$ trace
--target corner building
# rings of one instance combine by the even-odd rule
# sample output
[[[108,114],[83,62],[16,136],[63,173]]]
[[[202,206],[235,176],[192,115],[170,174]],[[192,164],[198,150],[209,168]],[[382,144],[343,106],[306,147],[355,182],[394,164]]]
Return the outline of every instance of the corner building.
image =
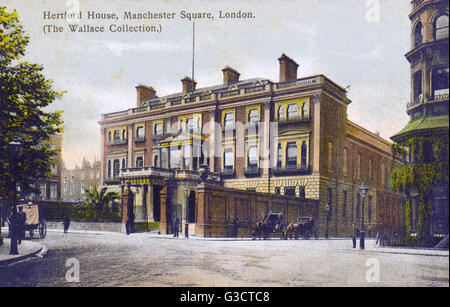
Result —
[[[389,142],[347,119],[347,108],[351,103],[344,88],[322,75],[297,78],[298,63],[284,54],[278,59],[280,74],[279,82],[258,78],[240,81],[240,74],[230,66],[223,69],[223,84],[197,89],[195,81],[187,77],[182,80],[182,92],[158,98],[154,88],[142,85],[137,86],[137,104],[135,108],[103,115],[100,122],[102,137],[102,183],[122,194],[128,184],[135,195],[134,208],[137,222],[166,222],[176,214],[183,223],[189,223],[190,233],[194,232],[198,218],[196,194],[200,170],[205,164],[209,170],[206,183],[246,191],[250,194],[256,192],[310,199],[318,201],[317,219],[321,236],[349,236],[352,224],[361,225],[362,201],[358,193],[358,187],[363,179],[369,185],[370,191],[364,202],[365,225],[369,235],[384,227],[401,229],[403,221],[403,204],[399,195],[391,192],[387,183],[391,169],[399,161],[393,161]],[[171,206],[170,212],[161,207],[161,190],[166,187]],[[223,211],[223,222],[232,224],[228,213]],[[170,232],[169,226],[161,226],[162,231]]]

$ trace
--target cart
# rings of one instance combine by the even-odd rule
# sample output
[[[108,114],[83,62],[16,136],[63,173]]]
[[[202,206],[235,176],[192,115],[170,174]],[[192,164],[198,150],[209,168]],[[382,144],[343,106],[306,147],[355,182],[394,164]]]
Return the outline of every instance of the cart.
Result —
[[[26,204],[22,205],[18,205],[17,208],[21,207],[26,216],[25,231],[28,231],[31,238],[33,238],[35,231],[39,234],[39,239],[45,239],[47,232],[47,227],[46,223],[39,215],[39,209],[38,205],[34,204]],[[7,218],[7,221],[9,228],[11,234],[11,225],[10,220],[11,219]]]

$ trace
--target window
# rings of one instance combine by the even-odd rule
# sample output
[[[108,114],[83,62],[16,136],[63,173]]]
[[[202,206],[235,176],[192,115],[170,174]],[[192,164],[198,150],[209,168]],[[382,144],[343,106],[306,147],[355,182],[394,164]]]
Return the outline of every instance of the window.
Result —
[[[184,157],[184,165],[186,169],[190,169],[191,167],[191,147],[189,146],[185,146],[183,147],[184,153],[183,151]]]
[[[294,196],[294,197],[296,196],[295,187],[285,187],[285,195],[288,196]]]
[[[110,130],[108,133],[108,140],[111,141],[112,139],[112,134]]]
[[[328,169],[331,170],[333,169],[333,143],[330,141],[328,141]]]
[[[136,166],[134,167],[140,168],[138,167],[143,167],[143,157],[137,157],[136,160]]]
[[[224,152],[224,169],[229,169],[229,170],[234,168],[234,157],[233,150],[230,148],[226,148]]]
[[[167,152],[167,148],[161,148],[160,162],[160,166],[161,168],[165,168],[167,167],[166,162],[167,164],[166,158]]]
[[[64,195],[68,195],[68,186],[66,185],[64,185]]]
[[[299,113],[298,106],[297,104],[289,104],[287,110],[287,118],[289,119],[293,119],[298,118]]]
[[[42,199],[46,199],[46,186],[45,184],[41,184],[40,187],[40,196]]]
[[[83,194],[85,193],[85,189],[84,185],[81,185],[80,188],[80,193]]]
[[[108,161],[108,178],[111,178],[111,161]]]
[[[179,168],[180,166],[180,148],[178,147],[171,147],[170,150],[170,168]]]
[[[71,185],[70,191],[70,195],[74,195],[75,193],[75,186],[73,185]]]
[[[302,118],[308,118],[309,116],[309,106],[308,102],[304,102],[302,106]]]
[[[50,186],[50,198],[53,199],[57,199],[57,184],[52,183]]]
[[[153,159],[153,165],[154,167],[158,167],[158,161],[159,163],[158,158],[158,157],[156,154]]]
[[[159,123],[155,125],[155,135],[161,135],[163,132],[163,127],[161,123]]]
[[[114,140],[119,140],[120,138],[120,131],[118,130],[114,130]]]
[[[280,120],[285,119],[284,108],[283,104],[282,106],[281,104],[278,108],[278,119]]]
[[[422,43],[423,41],[423,29],[422,24],[420,21],[416,26],[414,33],[414,47],[416,47]]]
[[[122,132],[122,139],[126,139],[126,129],[123,129]]]
[[[126,168],[126,164],[125,159],[122,159],[122,169],[125,169]]]
[[[228,112],[230,113],[226,113],[224,119],[224,123],[225,127],[229,127],[234,125],[234,113],[232,112]]]
[[[144,136],[144,128],[143,126],[139,126],[138,128],[137,126],[136,134],[136,138],[143,138]]]
[[[99,179],[100,177],[100,172],[97,172],[96,174],[96,178]]]
[[[248,122],[258,122],[259,120],[259,110],[257,109],[252,109],[249,111],[248,118]]]
[[[420,71],[413,75],[413,101],[414,103],[418,103],[422,102],[422,97],[423,99],[422,92],[422,72]]]
[[[117,177],[119,176],[120,168],[120,161],[117,159],[115,159],[113,163],[113,177]]]
[[[432,70],[432,94],[434,95],[434,99],[440,99],[449,94],[449,67],[444,67],[446,68],[437,68]]]
[[[186,130],[188,131],[192,131],[194,128],[194,119],[192,118],[188,118],[186,122]]]
[[[343,202],[342,213],[342,217],[346,218],[347,208],[347,191],[343,191]]]
[[[282,149],[282,144],[280,143],[278,144],[277,155],[277,167],[281,167],[282,165],[282,158],[283,154]]]
[[[297,164],[297,144],[294,142],[287,144],[286,155],[286,166],[296,166]]]
[[[281,195],[281,188],[280,187],[276,187],[275,190],[275,194],[277,195]]]
[[[343,151],[343,173],[345,177],[348,173],[348,148],[344,148]]]
[[[306,188],[304,186],[300,186],[299,190],[299,194],[300,198],[306,198]]]
[[[66,176],[64,176],[64,183],[67,183],[68,181],[68,177]]]
[[[359,152],[357,155],[357,175],[356,173],[357,179],[361,179],[361,155]]]
[[[303,141],[301,147],[301,165],[302,167],[306,167],[307,165],[307,148],[306,141]]]
[[[257,146],[255,145],[251,145],[253,146],[249,146],[248,151],[248,167],[257,167],[257,162],[258,158],[257,151]]]
[[[435,30],[434,28],[435,38],[436,40],[444,38],[447,38],[449,34],[449,20],[447,15],[440,15],[435,21],[435,26],[434,24]]]

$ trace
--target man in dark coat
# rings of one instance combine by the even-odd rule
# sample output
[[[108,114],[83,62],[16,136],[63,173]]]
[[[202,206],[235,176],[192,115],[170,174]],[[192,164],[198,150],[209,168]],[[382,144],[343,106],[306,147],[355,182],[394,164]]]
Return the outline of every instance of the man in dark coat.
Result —
[[[21,244],[22,239],[26,238],[25,237],[25,229],[26,219],[26,215],[23,211],[23,207],[19,207],[19,211],[17,215],[17,228],[18,234],[17,238],[18,240],[18,244]]]
[[[238,237],[239,220],[236,216],[235,219],[233,221],[233,237]]]
[[[357,231],[357,227],[356,229],[355,224],[352,224],[352,236],[353,248],[356,248],[356,245],[357,241],[356,243]]]
[[[179,235],[179,220],[177,216],[178,215],[175,215],[174,228],[174,237],[178,237]]]
[[[64,225],[64,233],[67,234],[68,232],[68,231],[70,224],[70,217],[68,216],[66,216],[63,223]]]

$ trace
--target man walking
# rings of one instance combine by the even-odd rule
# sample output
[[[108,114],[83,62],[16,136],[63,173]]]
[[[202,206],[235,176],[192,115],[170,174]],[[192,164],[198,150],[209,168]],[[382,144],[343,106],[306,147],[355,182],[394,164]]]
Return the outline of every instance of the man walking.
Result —
[[[237,239],[238,235],[239,220],[236,216],[235,219],[233,221],[233,237],[236,237]]]
[[[357,230],[354,223],[353,225],[352,223],[352,234],[353,248],[356,248],[356,244]]]
[[[70,224],[70,217],[68,216],[66,216],[63,223],[64,227],[64,234],[67,234],[68,232],[68,231]]]
[[[174,230],[174,237],[179,237],[179,220],[177,216],[178,215],[175,215]]]

